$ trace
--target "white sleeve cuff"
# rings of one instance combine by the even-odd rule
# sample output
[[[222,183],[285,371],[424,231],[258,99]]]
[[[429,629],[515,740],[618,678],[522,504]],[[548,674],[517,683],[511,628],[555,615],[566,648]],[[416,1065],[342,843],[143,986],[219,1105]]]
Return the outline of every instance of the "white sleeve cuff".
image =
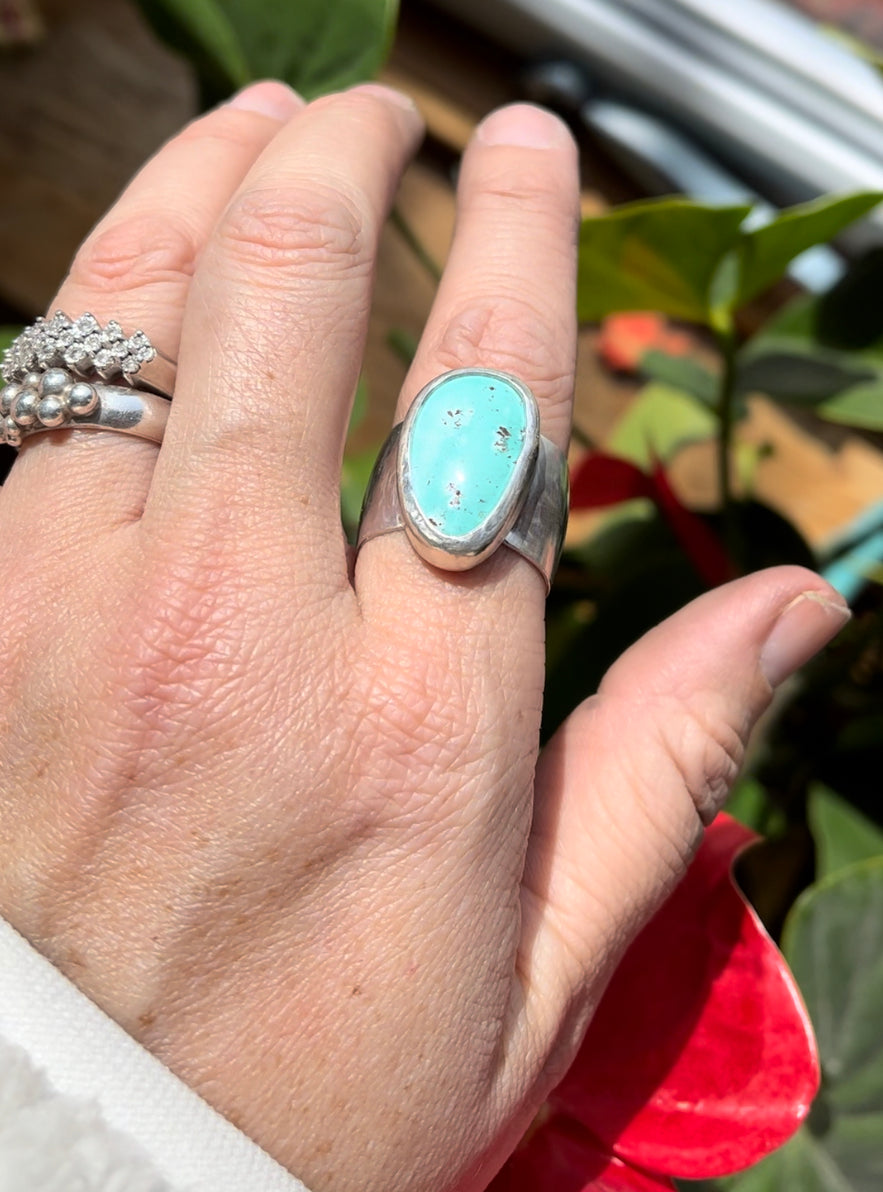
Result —
[[[32,1183],[6,1183],[11,1151],[4,1157],[4,1148],[20,1148],[17,1161],[21,1175],[25,1148],[34,1149],[23,1136],[38,1123],[43,1133],[63,1137],[51,1127],[46,1103],[52,1101],[52,1112],[71,1112],[79,1123],[88,1119],[90,1129],[113,1140],[111,1146],[141,1158],[146,1151],[145,1181],[137,1185],[155,1192],[308,1192],[303,1185],[189,1088],[86,997],[6,922],[0,923],[0,1187],[29,1192],[43,1186],[35,1176]],[[46,1136],[38,1159],[45,1167],[54,1137]],[[39,1070],[53,1088],[49,1089],[33,1069]],[[94,1151],[96,1143],[92,1138],[84,1149]],[[29,1054],[31,1068],[17,1048]],[[122,1187],[110,1174],[113,1188]],[[112,1185],[97,1181],[95,1189]]]

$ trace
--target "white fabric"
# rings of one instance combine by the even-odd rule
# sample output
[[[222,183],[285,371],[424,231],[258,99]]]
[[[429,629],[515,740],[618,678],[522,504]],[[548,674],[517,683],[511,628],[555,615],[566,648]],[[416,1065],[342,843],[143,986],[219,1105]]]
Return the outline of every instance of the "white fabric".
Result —
[[[112,1021],[7,924],[0,919],[0,1192],[195,1192],[308,1192],[304,1187],[252,1141],[227,1121]]]

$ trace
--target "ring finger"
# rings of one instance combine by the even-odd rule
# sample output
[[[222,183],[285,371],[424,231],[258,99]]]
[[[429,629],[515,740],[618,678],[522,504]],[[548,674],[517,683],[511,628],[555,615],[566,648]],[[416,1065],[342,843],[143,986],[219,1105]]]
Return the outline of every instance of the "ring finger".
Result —
[[[177,355],[182,315],[197,257],[241,179],[282,124],[304,104],[284,84],[258,83],[187,127],[146,164],[83,244],[50,310],[61,309],[73,317],[89,311],[102,323],[114,319],[128,333],[141,328],[157,348],[173,359]],[[70,539],[58,522],[68,516],[77,523],[76,548],[82,549],[82,526],[99,528],[136,519],[145,499],[156,457],[156,445],[124,435],[81,431],[38,435],[26,440],[2,494],[7,513],[20,526],[30,510],[37,515],[34,526],[38,533],[42,503],[33,497],[54,490],[60,466],[64,469],[65,504],[58,506],[52,521],[52,534]],[[96,450],[100,456],[100,467],[92,463]]]
[[[576,231],[579,211],[578,165],[575,145],[566,127],[550,113],[523,104],[493,112],[479,127],[463,160],[458,193],[458,222],[452,249],[433,309],[398,405],[397,418],[403,418],[414,395],[432,378],[450,369],[487,368],[515,374],[533,390],[539,406],[542,434],[564,451],[569,435],[576,341],[575,295]],[[540,651],[524,649],[526,642],[541,642],[544,584],[533,567],[506,548],[475,570],[457,576],[432,570],[412,551],[403,532],[369,540],[360,551],[356,581],[365,614],[391,626],[414,624],[422,641],[435,625],[448,638],[459,617],[486,626],[491,670],[509,682],[531,653],[541,665]],[[498,629],[502,620],[519,657],[507,657]],[[415,605],[425,611],[419,619],[407,614]],[[470,650],[474,649],[474,634],[469,633]]]

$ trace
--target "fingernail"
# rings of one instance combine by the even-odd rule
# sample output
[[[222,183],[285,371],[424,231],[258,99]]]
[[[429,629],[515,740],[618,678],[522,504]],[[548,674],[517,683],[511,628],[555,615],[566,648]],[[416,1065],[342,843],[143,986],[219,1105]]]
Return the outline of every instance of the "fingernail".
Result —
[[[760,667],[770,685],[776,687],[808,661],[835,636],[851,617],[850,610],[844,601],[833,592],[808,591],[797,596],[781,613],[763,647],[760,658]]]
[[[498,146],[504,145],[537,148],[561,147],[572,142],[570,131],[561,119],[544,109],[529,104],[517,104],[498,109],[487,116],[477,128],[475,134],[476,139],[487,145]]]
[[[285,84],[274,80],[269,80],[251,84],[240,91],[229,100],[227,106],[239,110],[258,113],[282,122],[286,121],[299,110],[305,106],[303,99],[292,89]]]
[[[379,83],[360,84],[352,90],[357,90],[361,93],[370,94],[412,113],[419,118],[419,112],[412,98],[406,94],[395,89]]]

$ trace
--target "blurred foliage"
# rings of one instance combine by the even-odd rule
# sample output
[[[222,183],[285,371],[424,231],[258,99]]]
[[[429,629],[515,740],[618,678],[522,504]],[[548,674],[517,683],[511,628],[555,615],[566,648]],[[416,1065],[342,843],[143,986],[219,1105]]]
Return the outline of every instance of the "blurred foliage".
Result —
[[[251,81],[266,78],[282,79],[307,99],[370,79],[380,70],[390,48],[398,14],[398,0],[184,0],[137,0],[158,36],[189,59],[195,69],[204,108],[219,102]]]
[[[824,1083],[807,1122],[791,1142],[743,1175],[687,1186],[700,1192],[879,1192],[883,1177],[883,719],[883,505],[869,510],[819,559],[791,524],[746,496],[736,497],[730,482],[738,455],[738,426],[753,395],[870,433],[883,429],[883,253],[876,250],[854,263],[828,294],[795,298],[748,339],[740,334],[736,317],[741,305],[775,281],[796,254],[834,235],[877,204],[879,194],[822,200],[783,212],[764,228],[745,233],[741,208],[713,208],[679,199],[629,205],[584,226],[581,242],[581,312],[596,319],[622,309],[651,307],[707,328],[718,348],[718,369],[651,348],[639,362],[647,382],[607,447],[643,466],[673,459],[684,445],[704,439],[716,442],[720,505],[703,518],[719,531],[738,573],[781,562],[799,562],[824,572],[854,602],[855,620],[834,643],[780,694],[748,773],[736,786],[727,809],[766,837],[739,865],[740,880],[767,925],[778,937],[800,984],[818,1036]],[[596,686],[607,664],[639,634],[703,589],[696,570],[660,515],[634,503],[607,514],[588,542],[568,554],[550,600],[550,642],[546,734]]]

